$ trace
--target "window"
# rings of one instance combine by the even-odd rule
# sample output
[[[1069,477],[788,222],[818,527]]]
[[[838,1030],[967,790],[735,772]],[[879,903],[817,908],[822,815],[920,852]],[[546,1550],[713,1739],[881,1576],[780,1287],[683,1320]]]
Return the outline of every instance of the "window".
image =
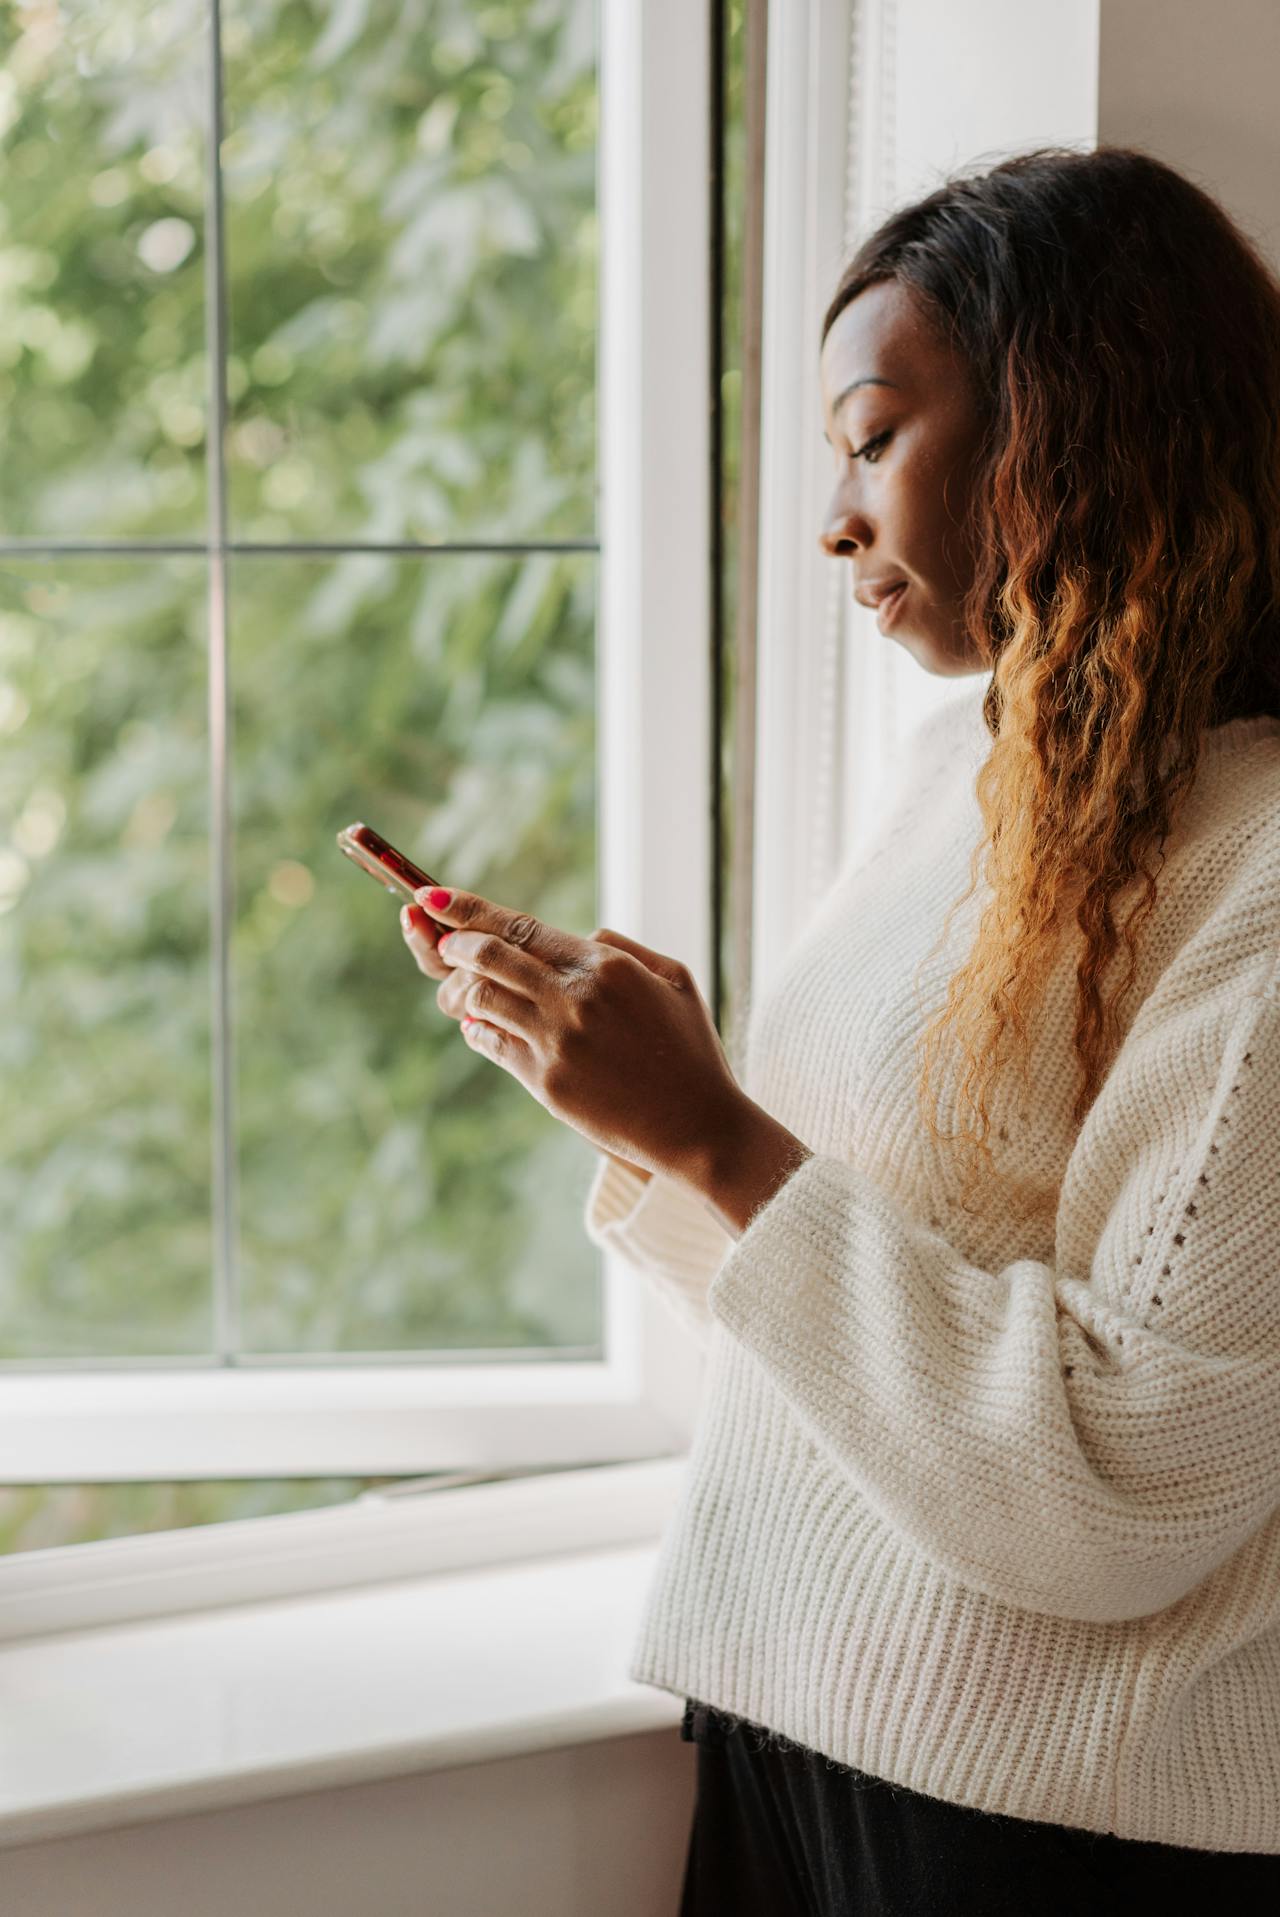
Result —
[[[594,1154],[461,1039],[403,953],[392,905],[336,854],[335,830],[363,816],[443,878],[581,931],[610,922],[687,959],[713,1006],[708,406],[708,14],[673,0],[333,0],[34,1],[10,9],[0,63],[0,123],[7,157],[0,330],[0,1005],[5,1055],[1,1475],[8,1484],[204,1481],[206,1518],[261,1511],[254,1484],[281,1483],[277,1512],[373,1477],[534,1469],[667,1455],[687,1442],[695,1379],[679,1334],[629,1273],[602,1266],[580,1225]]]

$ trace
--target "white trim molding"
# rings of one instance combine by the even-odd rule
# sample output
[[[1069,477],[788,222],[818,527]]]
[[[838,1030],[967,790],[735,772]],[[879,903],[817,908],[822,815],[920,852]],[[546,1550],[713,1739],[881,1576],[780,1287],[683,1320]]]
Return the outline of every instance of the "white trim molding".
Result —
[[[928,676],[852,602],[847,566],[823,555],[817,542],[834,475],[823,436],[819,366],[821,319],[852,251],[894,207],[921,196],[955,168],[1040,144],[1094,144],[1097,118],[1098,0],[791,0],[770,0],[762,387],[757,744],[752,999],[758,1002],[828,887],[874,827],[899,742],[937,705],[956,696],[954,681]]]
[[[654,1542],[660,1537],[683,1480],[686,1456],[437,1490],[374,1490],[347,1505],[21,1553],[6,1560],[0,1582],[0,1644],[251,1603],[300,1599],[327,1592]]]
[[[822,433],[818,356],[821,318],[844,257],[844,155],[848,117],[848,66],[853,12],[848,0],[771,0],[769,12],[763,290],[754,909],[752,932],[752,1000],[759,1001],[792,939],[801,931],[822,888],[832,850],[822,837],[839,747],[831,726],[839,705],[824,637],[830,618],[833,570],[816,543],[830,475]]]

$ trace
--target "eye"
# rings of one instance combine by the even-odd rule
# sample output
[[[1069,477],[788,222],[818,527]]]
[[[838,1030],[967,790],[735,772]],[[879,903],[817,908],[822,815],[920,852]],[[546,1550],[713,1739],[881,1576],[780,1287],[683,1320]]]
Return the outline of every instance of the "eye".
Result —
[[[866,458],[867,464],[876,463],[884,446],[892,436],[891,430],[885,430],[868,441],[854,453],[853,458]]]
[[[860,448],[847,456],[854,459],[865,458],[868,464],[877,463],[881,452],[892,436],[892,429],[886,429],[869,440]],[[838,460],[844,457],[837,448],[832,447]]]

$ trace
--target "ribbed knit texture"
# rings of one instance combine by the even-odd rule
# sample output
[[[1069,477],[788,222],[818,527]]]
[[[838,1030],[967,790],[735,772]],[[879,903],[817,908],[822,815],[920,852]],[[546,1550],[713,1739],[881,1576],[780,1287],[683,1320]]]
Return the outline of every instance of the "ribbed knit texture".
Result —
[[[1202,1849],[1280,1852],[1280,720],[1240,719],[1206,733],[1197,779],[1169,841],[1134,986],[1121,1012],[1123,1044],[1082,1127],[1072,1125],[1076,949],[1065,950],[1035,1021],[1028,1094],[1014,1069],[998,1079],[990,1105],[998,1182],[970,1216],[957,1207],[963,1166],[919,1122],[914,1040],[970,949],[986,886],[955,916],[948,945],[914,978],[967,880],[981,826],[973,779],[991,744],[980,715],[985,676],[934,713],[909,742],[883,829],[838,877],[750,1017],[744,1089],[814,1152],[734,1240],[700,1199],[664,1177],[646,1183],[601,1155],[586,1208],[586,1231],[646,1275],[707,1349],[698,1424],[629,1670],[634,1679],[715,1705],[852,1766],[933,1797],[993,1812]],[[943,1073],[942,1127],[959,1126],[953,1066]]]

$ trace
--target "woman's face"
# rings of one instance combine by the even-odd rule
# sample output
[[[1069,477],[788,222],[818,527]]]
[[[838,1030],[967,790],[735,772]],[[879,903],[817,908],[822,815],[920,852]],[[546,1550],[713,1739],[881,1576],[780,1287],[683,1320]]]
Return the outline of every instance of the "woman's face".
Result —
[[[986,670],[965,639],[960,607],[974,570],[969,496],[982,423],[962,364],[942,341],[900,281],[886,279],[865,289],[840,312],[821,349],[821,378],[826,435],[835,452],[836,482],[819,542],[827,553],[851,560],[855,597],[900,580],[905,587],[877,613],[877,623],[929,672],[950,677]]]

